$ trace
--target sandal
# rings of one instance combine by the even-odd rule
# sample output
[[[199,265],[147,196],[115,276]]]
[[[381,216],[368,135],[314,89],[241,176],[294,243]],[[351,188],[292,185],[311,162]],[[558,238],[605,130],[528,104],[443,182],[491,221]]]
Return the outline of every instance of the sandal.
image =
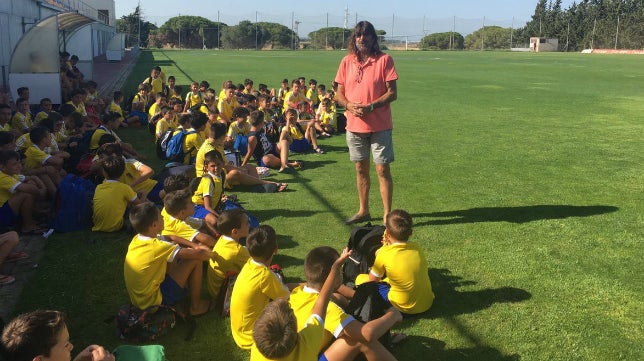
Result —
[[[13,252],[9,254],[5,260],[6,263],[15,262],[28,258],[30,256],[26,253],[24,252]]]
[[[293,168],[298,169],[302,169],[303,167],[303,163],[299,161],[294,161],[293,164],[294,162]]]
[[[318,154],[325,154],[325,151],[322,149],[318,147],[313,149],[315,150],[314,151]]]
[[[7,275],[0,275],[0,286],[8,285],[13,283],[16,281],[14,277]]]
[[[406,334],[402,333],[400,333],[392,332],[391,334],[390,343],[392,347],[394,347],[401,344],[402,343],[407,340],[408,336]]]
[[[282,192],[286,190],[288,186],[288,183],[277,183],[277,192]]]

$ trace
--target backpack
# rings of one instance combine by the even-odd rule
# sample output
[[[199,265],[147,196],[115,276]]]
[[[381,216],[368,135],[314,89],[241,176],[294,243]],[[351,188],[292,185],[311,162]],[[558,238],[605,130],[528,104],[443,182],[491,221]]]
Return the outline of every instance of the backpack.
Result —
[[[171,307],[164,305],[152,306],[143,311],[130,304],[126,304],[121,307],[116,317],[117,336],[121,339],[133,342],[144,342],[153,341],[166,334],[176,325],[176,311]],[[156,309],[156,313],[152,311]]]
[[[174,162],[178,162],[183,163],[186,154],[192,150],[184,151],[184,141],[187,135],[196,133],[196,131],[190,131],[180,130],[177,134],[173,135],[167,143],[166,152],[166,156],[168,161]]]
[[[93,211],[92,206],[93,198],[96,186],[92,182],[88,180],[73,174],[69,174],[61,181],[54,199],[54,203],[52,208],[55,213],[51,227],[58,232],[69,232],[87,229],[91,228]]]
[[[386,311],[391,305],[383,299],[379,292],[378,282],[366,282],[357,287],[353,296],[346,308],[346,313],[350,314],[356,319],[364,323],[379,318],[384,315]],[[382,345],[388,348],[391,346],[391,335],[389,330],[378,339],[382,344]]]
[[[352,255],[345,262],[343,269],[343,283],[351,287],[354,286],[357,275],[368,273],[375,260],[375,253],[382,245],[383,234],[385,230],[385,226],[374,226],[368,223],[364,226],[352,228],[347,246],[352,251]]]
[[[168,144],[171,139],[173,135],[174,130],[173,129],[169,129],[163,133],[156,143],[156,153],[158,157],[162,160],[166,160],[168,159],[166,153],[166,152],[168,148]]]

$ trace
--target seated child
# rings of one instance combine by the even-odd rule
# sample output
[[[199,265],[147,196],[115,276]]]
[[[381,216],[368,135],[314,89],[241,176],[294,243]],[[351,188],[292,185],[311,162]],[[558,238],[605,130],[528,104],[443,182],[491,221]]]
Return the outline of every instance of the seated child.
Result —
[[[223,211],[217,220],[217,228],[221,234],[213,250],[215,254],[210,260],[207,272],[207,285],[209,294],[215,299],[219,297],[220,289],[228,272],[239,272],[250,257],[248,249],[239,243],[240,239],[247,237],[249,233],[249,224],[247,214],[241,209],[240,208]]]
[[[176,128],[172,124],[175,114],[173,110],[170,106],[162,106],[160,110],[160,117],[156,124],[155,132],[156,142],[160,139],[166,131]]]
[[[245,155],[248,147],[248,138],[250,129],[249,126],[248,117],[250,113],[248,109],[244,107],[239,107],[232,110],[231,121],[226,138],[226,147],[230,149],[234,149],[238,151],[243,155]]]
[[[159,194],[164,185],[151,178],[154,174],[152,168],[141,162],[135,159],[128,159],[123,156],[121,145],[118,143],[105,143],[98,149],[97,154],[99,160],[114,155],[123,157],[125,164],[125,170],[118,180],[123,183],[127,184],[143,198],[146,198],[154,203],[161,202]]]
[[[44,119],[49,117],[49,113],[52,111],[53,106],[52,102],[50,98],[43,98],[40,102],[40,112],[37,113],[35,117],[35,123],[37,124],[43,120]]]
[[[135,307],[143,310],[156,305],[162,305],[174,306],[185,297],[187,285],[190,295],[190,315],[201,315],[209,310],[209,302],[200,298],[203,275],[203,262],[211,258],[214,254],[206,248],[184,248],[177,244],[167,241],[159,234],[164,228],[163,219],[157,207],[153,203],[146,202],[141,204],[134,206],[130,212],[129,218],[133,228],[138,234],[134,236],[128,248],[124,264],[124,274],[126,287],[132,303]]]
[[[251,164],[247,164],[243,167],[235,165],[227,161],[224,149],[224,145],[226,134],[226,125],[219,123],[210,124],[209,136],[204,142],[198,152],[196,158],[195,168],[197,177],[201,177],[204,172],[204,160],[205,154],[213,150],[218,151],[224,161],[225,177],[224,188],[229,189],[236,185],[248,185],[255,186],[260,185],[273,187],[276,191],[281,192],[287,189],[288,183],[281,183],[265,180],[260,178],[257,172],[257,168]]]
[[[17,152],[10,150],[2,150],[0,153],[0,229],[12,228],[18,225],[21,232],[38,234],[46,229],[40,229],[33,218],[34,208],[34,201],[39,198],[43,198],[46,194],[46,189],[44,184],[36,177],[31,176],[27,177],[21,175],[21,168],[22,168],[20,156]]]
[[[364,324],[343,311],[332,299],[327,308],[327,317],[324,324],[325,332],[319,351],[324,353],[324,357],[329,361],[344,360],[353,360],[359,353],[363,353],[367,360],[395,360],[394,356],[377,340],[383,335],[396,323],[402,320],[402,316],[395,308],[391,307],[379,318],[368,322]],[[309,317],[310,310],[319,296],[319,292],[324,281],[329,275],[332,266],[339,256],[338,252],[330,247],[317,247],[310,251],[306,257],[304,268],[306,283],[293,289],[289,301],[297,319],[298,331],[304,327]]]
[[[267,305],[262,312],[255,323],[253,333],[254,342],[251,351],[250,361],[271,360],[297,361],[312,360],[324,360],[324,356],[319,356],[319,347],[322,341],[328,305],[334,290],[342,283],[341,268],[345,260],[350,256],[351,252],[345,249],[340,257],[334,262],[314,304],[307,312],[306,322],[303,327],[299,327],[294,311],[289,307],[288,302],[285,298],[281,298]],[[352,360],[349,356],[344,359]]]
[[[186,222],[187,219],[194,214],[195,208],[191,199],[192,195],[188,188],[176,191],[167,193],[164,198],[164,209],[162,213],[164,220],[164,227],[162,233],[165,236],[176,236],[183,240],[181,245],[185,246],[191,242],[202,244],[210,248],[214,247],[216,241],[212,236],[199,230],[208,230],[203,224],[196,228]]]
[[[123,110],[121,105],[124,100],[124,94],[120,91],[115,91],[113,94],[113,99],[111,103],[107,106],[106,112],[114,112],[119,114],[119,118],[120,126],[127,127],[132,124],[140,125],[139,117],[136,115],[125,114]]]
[[[288,156],[289,151],[287,139],[280,139],[279,143],[275,144],[270,142],[265,134],[264,125],[264,116],[263,112],[257,111],[253,111],[250,116],[251,120],[251,127],[248,140],[248,150],[242,162],[242,166],[246,165],[250,159],[251,155],[253,156],[260,166],[279,168],[279,172],[288,171],[291,167],[296,168],[301,168],[301,164],[296,161],[289,161]]]
[[[213,150],[205,154],[204,161],[204,171],[192,198],[192,202],[196,205],[194,215],[195,218],[203,219],[214,228],[216,225],[219,205],[222,199],[223,193],[223,183],[222,179],[223,161],[219,152],[215,150]]]
[[[116,357],[100,345],[91,345],[82,350],[75,358],[71,359],[71,353],[73,346],[70,342],[70,335],[67,328],[65,315],[61,312],[48,310],[37,310],[17,316],[9,322],[2,332],[0,339],[0,349],[6,360],[22,361],[27,360],[52,360],[57,358],[61,360],[86,361],[114,361]]]
[[[382,297],[404,314],[417,314],[427,311],[432,305],[434,298],[428,273],[428,263],[422,251],[416,244],[408,242],[412,232],[412,219],[410,214],[404,210],[396,209],[386,215],[386,230],[383,241],[383,246],[377,251],[375,260],[369,274],[369,281],[383,281],[381,291]]]
[[[148,110],[148,119],[150,120],[160,111],[162,107],[167,105],[167,99],[166,94],[162,92],[159,92],[155,94],[155,101],[150,107]]]
[[[331,100],[327,98],[323,98],[316,114],[315,128],[323,136],[328,137],[335,133],[337,126],[337,115],[335,111],[331,107]]]
[[[44,127],[36,127],[30,131],[29,136],[32,145],[25,150],[25,167],[32,170],[39,170],[44,167],[44,173],[38,175],[48,188],[49,193],[52,193],[51,184],[57,187],[60,183],[65,173],[62,169],[65,158],[69,156],[69,153],[47,154],[44,150],[52,145],[52,139],[50,131]]]
[[[301,124],[297,121],[297,111],[293,109],[287,109],[284,115],[286,119],[286,124],[281,131],[280,140],[284,139],[288,142],[290,151],[301,153],[308,152],[313,148],[316,153],[321,154],[326,153],[318,145],[315,134],[315,130],[310,121],[305,130],[303,129]]]
[[[21,134],[28,133],[31,129],[33,125],[32,116],[30,111],[30,107],[29,100],[25,98],[18,98],[16,101],[16,111],[13,116],[11,122],[11,129],[20,132]]]
[[[114,232],[120,230],[123,226],[127,208],[131,204],[139,204],[141,201],[136,192],[128,185],[118,181],[125,171],[125,162],[122,157],[114,155],[101,160],[102,170],[105,180],[100,184],[96,188],[93,200],[93,224],[92,231]]]
[[[123,151],[131,157],[136,158],[140,158],[140,156],[131,144],[123,142],[118,136],[116,132],[120,125],[120,116],[118,113],[110,112],[103,115],[102,124],[95,130],[91,137],[90,141],[89,150],[94,153],[98,148],[100,138],[105,134],[110,134],[114,136],[119,144],[121,144]]]
[[[138,121],[139,122],[133,122],[129,125],[140,125],[145,126],[148,122],[148,116],[146,112],[146,108],[148,103],[148,94],[151,89],[150,85],[146,83],[138,85],[138,93],[133,96],[131,107],[130,116],[132,117],[136,116]]]
[[[289,290],[269,268],[273,258],[277,251],[277,241],[274,229],[267,225],[261,225],[250,233],[246,242],[250,258],[243,267],[236,280],[232,293],[230,305],[230,311],[231,329],[235,343],[242,349],[250,350],[253,343],[252,333],[254,323],[266,305],[272,300],[288,296]]]

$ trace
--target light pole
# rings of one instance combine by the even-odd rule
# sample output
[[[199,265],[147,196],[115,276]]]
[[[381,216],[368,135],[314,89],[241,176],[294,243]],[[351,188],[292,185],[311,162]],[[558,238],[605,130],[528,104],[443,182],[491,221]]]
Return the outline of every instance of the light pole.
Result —
[[[301,22],[296,20],[294,23],[294,31],[295,35],[294,42],[294,50],[297,50],[298,46],[296,45],[299,43],[298,26]]]

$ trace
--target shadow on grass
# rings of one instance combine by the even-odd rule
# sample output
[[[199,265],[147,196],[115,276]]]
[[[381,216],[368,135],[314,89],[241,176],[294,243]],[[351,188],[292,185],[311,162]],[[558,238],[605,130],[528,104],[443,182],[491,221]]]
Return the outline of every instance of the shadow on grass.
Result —
[[[484,361],[516,361],[520,360],[520,356],[516,354],[510,355],[504,355],[498,350],[494,348],[482,345],[478,345],[474,347],[446,348],[446,342],[437,339],[421,336],[416,336],[410,335],[404,344],[400,346],[400,350],[394,348],[394,353],[398,359],[427,359],[427,355],[431,355],[431,360],[436,361],[467,361],[471,360]],[[405,347],[406,344],[419,345],[415,347]]]
[[[337,161],[331,160],[306,160],[301,162],[303,162],[303,167],[302,171],[304,171],[318,168],[323,167],[329,164],[333,164],[337,163]],[[294,155],[289,157],[295,159],[297,158],[297,154]]]
[[[546,219],[562,219],[572,217],[586,217],[618,211],[619,207],[601,205],[589,206],[557,205],[534,205],[532,206],[506,207],[482,207],[451,211],[438,212],[414,214],[413,217],[426,217],[445,218],[419,222],[415,225],[439,225],[490,222],[500,222],[523,223]]]
[[[531,298],[531,294],[524,290],[512,287],[506,287],[485,289],[474,291],[458,291],[457,288],[470,285],[475,285],[477,282],[464,280],[460,277],[452,274],[448,269],[435,269],[431,268],[428,270],[432,286],[433,291],[436,297],[432,306],[426,314],[427,318],[451,318],[452,316],[471,313],[488,308],[496,303],[511,303],[524,301]]]
[[[317,213],[316,211],[291,209],[253,209],[248,211],[259,219],[264,223],[277,216],[289,218],[305,217],[309,217]]]
[[[276,263],[278,264],[283,268],[294,266],[301,267],[304,265],[304,260],[302,259],[283,254],[278,252],[273,258],[272,263]]]
[[[285,249],[289,249],[298,247],[299,245],[298,243],[294,241],[292,236],[279,234],[278,233],[277,238],[278,249],[282,250]]]

